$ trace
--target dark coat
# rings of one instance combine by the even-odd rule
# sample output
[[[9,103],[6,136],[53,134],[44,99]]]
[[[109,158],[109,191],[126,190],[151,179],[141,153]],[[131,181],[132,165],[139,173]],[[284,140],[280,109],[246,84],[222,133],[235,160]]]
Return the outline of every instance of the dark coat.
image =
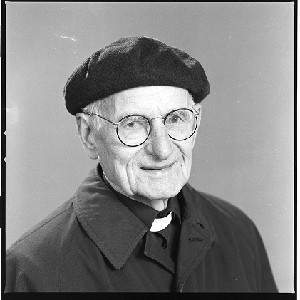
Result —
[[[95,168],[82,184],[74,196],[43,221],[13,244],[7,252],[6,292],[37,292],[54,291],[104,292],[125,291],[156,292],[155,287],[151,282],[151,278],[143,271],[141,258],[136,259],[135,250],[148,230],[147,226],[116,198],[106,186]],[[263,243],[254,223],[236,207],[220,199],[197,191],[188,184],[181,189],[184,199],[182,215],[182,223],[176,275],[176,284],[174,290],[181,292],[276,292],[277,290]]]

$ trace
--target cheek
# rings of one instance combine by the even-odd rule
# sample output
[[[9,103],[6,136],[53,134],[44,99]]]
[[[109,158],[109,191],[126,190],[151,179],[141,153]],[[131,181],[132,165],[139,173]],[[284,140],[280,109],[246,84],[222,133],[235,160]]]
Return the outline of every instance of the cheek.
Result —
[[[126,147],[119,143],[103,143],[103,145],[99,147],[100,155],[100,162],[104,172],[109,179],[119,186],[123,186],[128,184],[128,178],[130,174],[132,174],[135,167],[135,157],[137,150],[134,148]]]
[[[120,157],[118,154],[119,152],[117,142],[113,139],[113,135],[112,134],[105,131],[104,132],[103,134],[99,133],[96,137],[96,145],[98,154],[100,159],[100,163],[102,168],[104,172],[107,176],[111,176],[114,172],[115,167],[120,163]]]
[[[132,158],[130,154],[125,151],[119,151],[121,150],[117,148],[119,147],[113,147],[113,146],[106,149],[105,162],[105,163],[109,169],[113,170],[114,174],[119,172],[123,173],[126,169],[127,166],[131,159]]]
[[[182,158],[182,164],[181,169],[185,177],[189,177],[190,171],[191,171],[192,161],[193,143],[192,143],[193,141],[192,140],[187,143],[183,143],[179,145],[178,146],[179,151],[181,152]]]
[[[194,141],[191,139],[188,140],[180,142],[177,143],[177,147],[180,152],[184,158],[184,160],[188,162],[188,161],[192,159],[192,156]]]

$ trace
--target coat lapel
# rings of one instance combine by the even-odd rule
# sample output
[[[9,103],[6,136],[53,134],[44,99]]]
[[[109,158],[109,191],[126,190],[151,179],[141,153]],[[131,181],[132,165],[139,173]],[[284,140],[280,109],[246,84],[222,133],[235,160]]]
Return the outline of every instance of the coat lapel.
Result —
[[[187,278],[204,257],[210,247],[215,239],[213,231],[211,227],[195,206],[195,193],[188,184],[182,189],[183,196],[182,201],[184,202],[183,209],[182,227],[181,227],[179,251],[177,260],[176,281],[177,289],[180,290]]]

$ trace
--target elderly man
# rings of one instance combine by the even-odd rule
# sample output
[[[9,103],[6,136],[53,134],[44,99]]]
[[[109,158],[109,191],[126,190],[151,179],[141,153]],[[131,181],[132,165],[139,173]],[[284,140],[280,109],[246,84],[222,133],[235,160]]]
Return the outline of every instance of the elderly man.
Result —
[[[78,133],[90,158],[98,161],[98,165],[83,182],[73,197],[43,221],[13,244],[7,252],[6,292],[42,292],[47,291],[76,292],[276,292],[277,290],[263,243],[254,223],[236,207],[216,197],[197,191],[188,184],[192,162],[192,153],[201,117],[201,102],[209,93],[209,84],[201,64],[185,52],[148,37],[127,37],[117,41],[91,55],[69,78],[64,91],[67,110],[76,117]]]

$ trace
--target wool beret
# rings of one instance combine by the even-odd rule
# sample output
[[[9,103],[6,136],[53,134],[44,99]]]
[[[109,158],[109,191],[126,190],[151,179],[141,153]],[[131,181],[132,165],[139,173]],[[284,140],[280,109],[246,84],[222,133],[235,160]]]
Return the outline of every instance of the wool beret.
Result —
[[[78,67],[69,78],[64,88],[64,95],[67,111],[74,115],[79,112],[90,103],[122,91],[128,89],[145,86],[171,86],[183,88],[189,91],[193,97],[196,104],[200,102],[210,93],[210,86],[204,70],[198,61],[180,49],[169,46],[162,42],[152,38],[141,36],[143,37],[128,37],[122,38],[95,52]]]

